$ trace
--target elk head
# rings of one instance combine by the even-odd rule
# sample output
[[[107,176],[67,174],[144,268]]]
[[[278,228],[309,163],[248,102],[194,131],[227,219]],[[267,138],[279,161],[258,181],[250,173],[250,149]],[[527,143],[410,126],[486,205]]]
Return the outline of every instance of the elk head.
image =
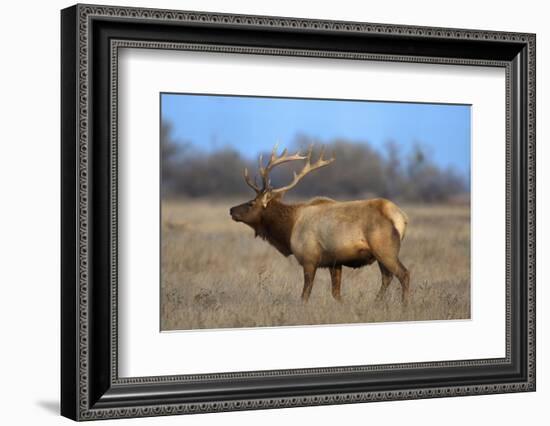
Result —
[[[261,186],[258,186],[256,180],[251,180],[247,168],[244,169],[244,178],[247,185],[255,191],[256,196],[249,201],[231,208],[230,212],[232,219],[239,222],[243,222],[253,227],[260,223],[262,213],[268,206],[271,201],[281,197],[288,191],[297,185],[300,180],[312,171],[328,165],[334,161],[334,157],[328,160],[323,160],[324,149],[322,149],[318,160],[312,164],[311,160],[313,149],[312,144],[309,148],[307,153],[304,157],[298,152],[293,155],[287,155],[286,148],[279,156],[277,153],[277,144],[273,149],[268,163],[264,167],[262,155],[259,158],[259,173],[261,180]],[[294,172],[293,180],[286,186],[279,188],[272,188],[269,173],[277,166],[281,164],[298,160],[306,160],[306,163],[299,173]]]

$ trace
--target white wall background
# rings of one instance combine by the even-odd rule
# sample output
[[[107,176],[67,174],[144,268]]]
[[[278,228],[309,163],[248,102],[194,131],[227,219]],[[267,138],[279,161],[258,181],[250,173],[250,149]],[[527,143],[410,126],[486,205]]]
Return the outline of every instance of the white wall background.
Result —
[[[73,3],[65,1],[53,0],[48,2],[28,1],[3,3],[1,32],[0,97],[1,112],[0,137],[0,290],[1,347],[0,354],[0,386],[1,416],[3,424],[68,424],[68,420],[58,416],[59,394],[59,221],[59,152],[59,62],[59,10]],[[207,425],[219,423],[245,425],[311,422],[319,425],[355,422],[390,425],[405,421],[407,425],[465,425],[489,421],[498,425],[544,424],[550,395],[550,316],[545,309],[550,303],[550,292],[546,287],[550,274],[546,266],[550,253],[550,229],[543,219],[550,216],[550,192],[544,188],[550,184],[550,168],[544,165],[550,158],[550,148],[547,143],[550,127],[544,119],[550,115],[548,80],[550,73],[550,34],[543,2],[533,0],[517,1],[462,1],[449,3],[421,0],[414,1],[372,2],[341,0],[334,2],[283,0],[274,1],[220,0],[125,0],[115,1],[103,0],[104,4],[288,16],[420,25],[533,32],[537,33],[538,181],[538,309],[538,389],[536,393],[393,402],[202,415],[196,416],[118,420],[122,424],[174,424]]]

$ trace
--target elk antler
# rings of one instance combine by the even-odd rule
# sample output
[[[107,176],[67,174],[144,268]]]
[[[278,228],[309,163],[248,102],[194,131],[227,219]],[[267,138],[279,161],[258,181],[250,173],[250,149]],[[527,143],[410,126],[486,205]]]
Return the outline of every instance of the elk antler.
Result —
[[[287,155],[287,149],[284,149],[280,156],[277,156],[278,143],[274,145],[270,158],[266,167],[263,167],[263,158],[261,154],[259,157],[259,172],[262,179],[263,189],[270,189],[270,183],[269,174],[273,168],[278,165],[286,163],[291,161],[302,160],[306,159],[306,157],[300,155],[298,151],[295,155]]]
[[[270,183],[269,174],[274,167],[287,162],[306,159],[307,157],[300,155],[298,151],[295,155],[287,155],[287,149],[284,149],[280,156],[277,155],[278,144],[276,144],[272,150],[269,161],[265,167],[263,165],[263,156],[259,155],[259,173],[262,180],[262,186],[261,188],[250,179],[247,168],[244,169],[244,174],[245,182],[258,194],[270,189]]]
[[[318,160],[313,164],[311,164],[311,160],[313,149],[313,145],[310,145],[308,152],[306,157],[300,157],[308,160],[302,170],[298,174],[294,171],[294,177],[292,182],[288,185],[277,189],[273,189],[271,193],[284,193],[289,190],[296,186],[301,179],[311,172],[315,170],[331,164],[335,159],[333,156],[331,159],[325,160],[323,159],[324,151],[324,147],[322,147]]]
[[[246,167],[244,170],[244,177],[245,181],[249,187],[250,186],[257,194],[260,194],[262,191],[262,189],[255,184],[250,178],[248,173],[248,169]]]

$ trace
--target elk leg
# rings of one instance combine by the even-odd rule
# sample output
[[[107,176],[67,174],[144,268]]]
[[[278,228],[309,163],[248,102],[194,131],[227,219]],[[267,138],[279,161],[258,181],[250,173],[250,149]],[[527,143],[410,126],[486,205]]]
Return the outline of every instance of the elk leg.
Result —
[[[402,271],[398,277],[402,286],[402,302],[404,305],[408,305],[410,298],[410,275],[409,271],[405,268],[403,264],[398,260],[400,267],[401,271]]]
[[[301,297],[303,302],[307,302],[309,298],[311,293],[316,272],[316,266],[312,265],[303,265],[304,273],[304,285],[302,295]]]
[[[388,271],[399,279],[402,289],[402,303],[407,306],[410,296],[410,291],[409,286],[410,276],[409,272],[399,260],[398,255],[400,248],[400,239],[399,235],[393,226],[386,232],[378,232],[377,234],[373,235],[369,242],[372,246],[373,252],[376,258]]]
[[[381,301],[384,297],[387,289],[393,278],[393,274],[379,261],[378,263],[382,278],[382,284],[380,289],[376,297],[376,301]]]
[[[407,306],[410,296],[410,287],[409,289],[410,273],[404,266],[397,257],[394,258],[386,259],[382,261],[385,267],[398,278],[401,284],[402,290],[402,303]]]
[[[332,285],[332,295],[337,301],[341,301],[341,293],[340,295],[341,283],[342,267],[343,266],[339,265],[330,268],[330,272]]]

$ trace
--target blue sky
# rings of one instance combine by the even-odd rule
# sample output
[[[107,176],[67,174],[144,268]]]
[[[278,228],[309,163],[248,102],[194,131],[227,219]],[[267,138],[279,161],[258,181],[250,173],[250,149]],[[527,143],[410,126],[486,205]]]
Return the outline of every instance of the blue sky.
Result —
[[[431,104],[361,101],[321,100],[307,99],[176,94],[161,94],[161,119],[172,122],[175,139],[190,142],[196,147],[208,151],[230,146],[250,158],[255,158],[258,152],[270,150],[278,140],[280,149],[291,146],[297,135],[305,135],[327,142],[338,137],[356,142],[367,142],[382,152],[385,141],[392,140],[402,147],[405,153],[414,143],[421,143],[430,153],[434,161],[441,167],[451,167],[465,176],[469,174],[470,162],[470,105]]]

